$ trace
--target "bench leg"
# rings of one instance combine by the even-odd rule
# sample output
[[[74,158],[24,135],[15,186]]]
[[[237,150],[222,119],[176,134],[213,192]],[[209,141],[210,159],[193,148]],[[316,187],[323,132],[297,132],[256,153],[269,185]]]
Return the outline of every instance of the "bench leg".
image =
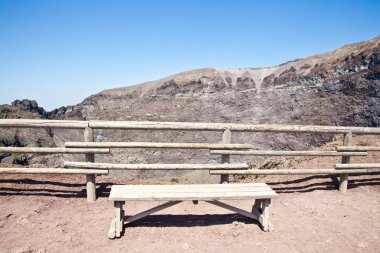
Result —
[[[253,207],[252,213],[253,211],[254,213],[254,209],[257,209],[261,214],[262,209],[262,205],[263,201],[262,199],[256,199],[254,204]]]
[[[116,237],[120,237],[120,235],[123,230],[124,221],[124,217],[123,212],[124,214],[123,207],[124,202],[120,201],[115,201],[114,204],[115,208],[115,212],[116,230]]]
[[[124,215],[123,204],[126,202],[120,201],[116,201],[114,202],[115,212],[115,216],[111,223],[110,229],[108,233],[109,238],[112,239],[116,237],[119,238],[123,230],[124,220]]]
[[[116,220],[114,217],[112,220],[108,234],[108,236],[110,239],[114,239],[116,236]]]
[[[270,203],[270,199],[267,199],[263,201],[262,206],[262,212],[263,220],[262,224],[264,232],[265,231],[269,231],[270,229],[269,209]]]
[[[272,224],[270,223],[269,214],[269,208],[271,201],[271,199],[256,199],[253,207],[252,208],[252,213],[258,216],[258,221],[261,225],[263,230],[266,231],[270,231],[272,228]]]

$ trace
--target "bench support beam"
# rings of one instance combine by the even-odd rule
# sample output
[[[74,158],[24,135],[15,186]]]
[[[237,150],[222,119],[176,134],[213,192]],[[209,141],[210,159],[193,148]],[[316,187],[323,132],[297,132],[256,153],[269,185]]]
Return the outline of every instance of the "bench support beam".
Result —
[[[183,201],[170,201],[152,208],[137,214],[133,216],[131,216],[125,219],[126,224],[127,223],[130,223],[143,218],[154,213],[172,206],[182,202]]]
[[[124,201],[116,201],[114,202],[115,210],[115,216],[111,223],[110,229],[108,233],[108,235],[110,239],[114,239],[115,237],[119,238],[120,237],[124,227],[124,223],[130,223],[136,221],[154,213],[172,206],[182,202],[183,201],[170,201],[152,208],[132,216],[126,217],[125,216],[123,208]]]
[[[255,203],[252,208],[252,213],[253,213],[258,216],[258,221],[262,227],[263,230],[267,232],[273,229],[273,226],[270,221],[269,216],[269,208],[271,201],[271,199],[257,199],[256,198]]]
[[[124,213],[123,206],[125,202],[123,201],[116,201],[114,202],[115,212],[115,216],[112,221],[111,224],[108,234],[108,236],[111,240],[112,239],[116,237],[120,237],[123,230],[124,218]]]
[[[214,201],[205,201],[207,202],[214,205],[221,207],[226,209],[240,214],[246,217],[257,220],[258,218],[258,216],[256,214],[252,213],[249,212],[238,208],[227,204],[216,200],[212,200]]]

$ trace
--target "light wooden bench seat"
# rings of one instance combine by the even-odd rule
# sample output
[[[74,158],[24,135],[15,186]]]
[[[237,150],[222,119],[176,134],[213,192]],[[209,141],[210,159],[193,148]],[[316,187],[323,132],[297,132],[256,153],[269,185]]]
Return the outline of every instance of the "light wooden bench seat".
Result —
[[[115,216],[113,220],[108,234],[109,238],[120,237],[123,230],[124,225],[140,219],[166,208],[187,200],[192,200],[195,204],[199,200],[207,202],[240,214],[247,217],[257,220],[261,225],[264,231],[269,231],[270,227],[269,216],[269,208],[272,198],[278,196],[266,183],[245,183],[243,184],[202,184],[180,185],[114,185],[112,187],[109,199],[114,202],[115,212]],[[133,216],[124,217],[124,213],[123,206],[126,201],[149,201],[147,200],[162,201],[169,201],[165,203],[142,212]],[[224,203],[218,200],[241,200],[243,199],[255,200],[253,207],[251,212],[246,211]]]

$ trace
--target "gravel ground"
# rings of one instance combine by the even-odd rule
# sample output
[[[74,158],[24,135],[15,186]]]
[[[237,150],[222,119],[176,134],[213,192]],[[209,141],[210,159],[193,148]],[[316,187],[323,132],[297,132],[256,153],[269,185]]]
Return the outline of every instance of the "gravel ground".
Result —
[[[99,192],[102,196],[94,203],[86,203],[83,176],[36,175],[0,175],[0,252],[183,252],[245,252],[257,250],[263,252],[377,252],[380,245],[380,173],[370,175],[350,177],[350,188],[345,195],[335,190],[335,182],[329,176],[282,176],[261,178],[256,181],[266,181],[280,196],[271,203],[271,219],[275,230],[271,232],[263,232],[256,223],[245,218],[204,202],[194,205],[190,202],[181,203],[126,227],[124,235],[119,239],[109,240],[107,234],[114,211],[112,204],[107,198],[112,182],[106,178],[99,178]],[[146,202],[127,202],[125,207],[127,215],[136,213],[153,206],[159,202]],[[250,210],[254,200],[250,201],[228,201],[228,203]],[[141,182],[112,180],[113,183],[158,183],[150,181]]]

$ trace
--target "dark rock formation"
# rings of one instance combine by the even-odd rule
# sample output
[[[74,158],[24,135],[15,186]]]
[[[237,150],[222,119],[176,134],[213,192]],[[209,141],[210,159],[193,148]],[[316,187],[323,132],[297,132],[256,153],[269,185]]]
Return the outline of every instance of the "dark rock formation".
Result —
[[[53,138],[53,133],[51,129],[24,129],[2,128],[0,132],[0,146],[7,146],[22,147],[26,146],[47,147],[51,147],[55,146],[55,142]],[[0,105],[0,118],[4,119],[7,118],[40,119],[47,119],[47,113],[43,108],[38,106],[37,102],[25,99],[22,100],[16,100],[10,105]],[[0,162],[26,165],[36,157],[35,155],[20,154],[11,156],[9,153],[0,153]]]
[[[41,118],[46,118],[46,112],[43,108],[38,106],[37,102],[33,100],[24,99],[22,100],[14,100],[16,101],[12,102],[12,106],[19,108],[20,111],[25,111],[30,112],[37,115]]]

